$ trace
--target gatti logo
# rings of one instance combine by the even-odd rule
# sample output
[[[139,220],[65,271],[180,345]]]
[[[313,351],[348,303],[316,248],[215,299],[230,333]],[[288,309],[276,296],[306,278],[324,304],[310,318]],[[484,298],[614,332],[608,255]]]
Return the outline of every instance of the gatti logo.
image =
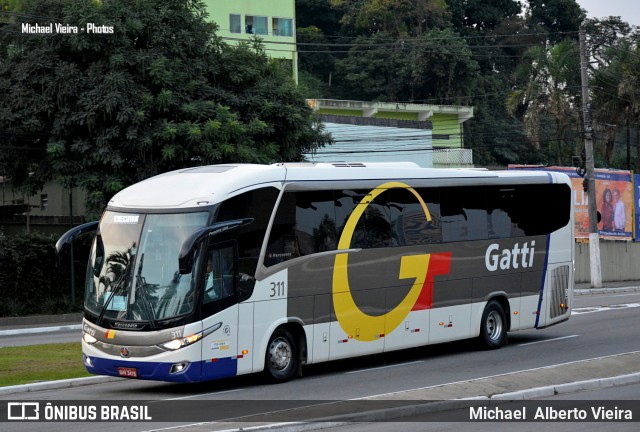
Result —
[[[400,263],[399,279],[413,279],[412,287],[404,299],[393,309],[382,315],[373,316],[366,313],[357,306],[351,293],[348,271],[349,267],[349,252],[336,254],[333,271],[333,306],[338,322],[347,335],[356,335],[357,340],[365,342],[374,341],[390,333],[402,323],[411,311],[428,309],[432,308],[434,281],[434,276],[449,274],[452,252],[445,252],[434,254],[415,254],[403,256]],[[396,188],[406,189],[414,196],[422,208],[427,222],[431,221],[431,216],[426,204],[418,192],[405,183],[399,182],[387,182],[374,189],[365,196],[349,217],[338,242],[338,250],[348,251],[351,247],[351,241],[358,223],[368,205],[372,203],[376,197],[386,190]],[[384,334],[377,330],[384,329]]]
[[[503,248],[497,243],[491,244],[487,249],[485,255],[485,265],[488,271],[507,270],[511,269],[528,268],[533,267],[535,252],[535,241],[525,242],[520,248],[520,243],[517,243],[510,248]]]

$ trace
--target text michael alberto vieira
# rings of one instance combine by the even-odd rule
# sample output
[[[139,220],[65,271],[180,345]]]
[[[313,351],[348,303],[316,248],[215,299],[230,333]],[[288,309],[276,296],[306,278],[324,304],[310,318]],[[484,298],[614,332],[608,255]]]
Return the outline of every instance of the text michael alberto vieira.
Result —
[[[114,34],[114,26],[100,25],[93,23],[88,23],[84,26],[74,26],[66,24],[57,23],[39,24],[22,23],[21,26],[22,33],[35,34],[76,34],[80,33],[95,34]]]
[[[499,420],[548,420],[557,421],[568,420],[573,421],[580,420],[593,421],[622,420],[633,420],[633,411],[629,409],[622,409],[615,407],[593,406],[589,409],[569,408],[557,408],[550,406],[540,406],[536,407],[533,413],[528,412],[527,407],[513,408],[490,407],[481,406],[479,407],[470,407],[470,420],[488,420],[492,421]],[[528,414],[534,414],[530,418]]]

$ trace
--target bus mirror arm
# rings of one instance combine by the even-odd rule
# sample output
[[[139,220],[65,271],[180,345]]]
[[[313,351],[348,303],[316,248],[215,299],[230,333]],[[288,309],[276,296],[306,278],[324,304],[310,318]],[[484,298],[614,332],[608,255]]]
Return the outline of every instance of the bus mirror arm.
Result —
[[[191,273],[196,249],[205,239],[210,238],[247,225],[253,222],[254,218],[247,218],[221,222],[202,228],[195,232],[182,243],[178,260],[179,270],[179,274],[187,274]]]
[[[61,257],[60,254],[63,248],[68,244],[73,241],[76,237],[80,235],[88,232],[97,230],[100,221],[94,221],[92,222],[86,223],[75,227],[69,230],[62,235],[57,241],[55,245],[56,253],[58,260],[58,265],[60,265],[60,261]]]

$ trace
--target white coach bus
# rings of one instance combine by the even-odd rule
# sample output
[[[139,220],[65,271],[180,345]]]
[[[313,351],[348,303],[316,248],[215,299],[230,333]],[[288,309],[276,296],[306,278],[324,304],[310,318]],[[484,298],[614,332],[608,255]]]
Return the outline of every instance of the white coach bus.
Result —
[[[149,178],[114,195],[100,221],[72,229],[59,240],[58,249],[79,233],[97,228],[87,269],[82,345],[85,366],[90,373],[142,379],[194,382],[263,371],[275,381],[290,379],[302,365],[450,341],[475,338],[491,349],[505,344],[508,331],[546,327],[569,319],[572,301],[574,236],[570,180],[565,174],[548,172],[424,169],[410,163],[380,164],[335,164],[288,163],[269,165],[218,165],[184,169]]]

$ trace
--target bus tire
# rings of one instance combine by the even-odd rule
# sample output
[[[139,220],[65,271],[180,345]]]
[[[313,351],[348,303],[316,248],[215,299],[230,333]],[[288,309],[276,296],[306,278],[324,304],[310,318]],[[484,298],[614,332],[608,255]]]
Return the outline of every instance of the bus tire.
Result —
[[[269,380],[273,382],[285,382],[292,378],[298,369],[299,356],[298,355],[298,347],[295,338],[287,329],[279,328],[274,331],[268,343],[265,358],[265,372]]]
[[[483,313],[480,325],[480,332],[479,341],[484,348],[489,349],[495,349],[505,344],[507,339],[507,325],[506,316],[503,307],[498,301],[493,300],[488,302]]]

